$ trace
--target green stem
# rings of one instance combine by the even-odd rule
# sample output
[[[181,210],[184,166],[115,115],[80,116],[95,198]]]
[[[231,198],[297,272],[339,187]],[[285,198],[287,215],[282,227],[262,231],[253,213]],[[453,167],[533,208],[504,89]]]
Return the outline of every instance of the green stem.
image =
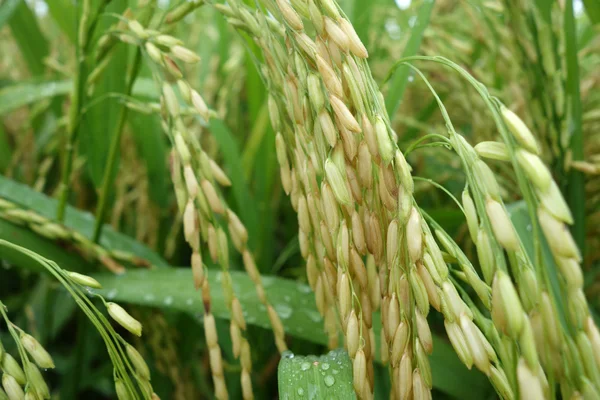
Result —
[[[110,191],[111,181],[115,166],[124,126],[127,119],[128,107],[122,105],[115,130],[113,134],[106,166],[104,172],[100,194],[99,203],[96,212],[96,221],[92,240],[96,243],[99,241],[102,232],[103,222],[106,212],[108,197]],[[132,63],[128,72],[128,81],[125,96],[131,96],[133,86],[140,68],[141,60],[141,50],[138,49],[134,57],[134,62]]]
[[[74,155],[74,149],[78,136],[81,119],[81,112],[85,98],[84,90],[88,75],[88,70],[86,60],[90,46],[91,41],[97,24],[98,17],[109,2],[104,0],[88,25],[91,14],[90,5],[90,1],[84,1],[83,10],[79,23],[79,31],[78,43],[76,50],[77,67],[75,72],[74,83],[70,99],[71,102],[67,127],[67,138],[64,149],[65,155],[63,159],[61,175],[61,181],[58,188],[59,200],[57,211],[57,220],[63,222],[70,190],[69,189],[70,177],[72,172]]]
[[[566,61],[567,69],[566,90],[569,101],[568,102],[569,112],[567,113],[570,117],[567,121],[567,128],[570,132],[571,138],[569,149],[573,160],[583,160],[584,156],[583,145],[582,118],[582,110],[580,92],[579,66],[577,52],[577,36],[576,23],[573,10],[573,0],[567,0],[565,5],[564,26],[566,49]],[[585,237],[585,191],[583,174],[572,168],[568,174],[565,192],[568,204],[573,214],[574,222],[572,229],[573,236],[580,250],[584,253]]]

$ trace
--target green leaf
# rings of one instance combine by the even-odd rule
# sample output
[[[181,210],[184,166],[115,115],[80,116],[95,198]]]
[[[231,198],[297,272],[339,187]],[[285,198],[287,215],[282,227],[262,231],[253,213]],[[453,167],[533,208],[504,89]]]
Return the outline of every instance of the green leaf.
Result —
[[[336,349],[320,357],[314,356],[297,356],[290,352],[283,353],[278,368],[278,380],[279,398],[283,400],[290,400],[304,397],[322,399],[357,399],[353,386],[353,374],[352,363],[346,351],[342,349]]]
[[[56,96],[65,95],[71,92],[72,84],[72,80],[51,80],[49,81],[41,81],[19,82],[9,86],[0,89],[0,116],[23,106]],[[141,78],[136,81],[133,91],[134,96],[150,99],[158,99],[158,94],[154,82],[149,78]]]
[[[566,80],[567,112],[566,126],[570,140],[569,148],[573,161],[580,161],[584,159],[584,145],[582,123],[582,108],[580,92],[580,84],[576,21],[573,6],[573,0],[567,0],[565,5],[564,24],[566,66],[567,74]],[[562,190],[566,198],[573,215],[574,223],[572,229],[573,238],[581,251],[585,255],[585,201],[586,195],[584,177],[582,172],[572,168],[563,184]]]
[[[287,196],[283,196],[283,191],[281,185],[275,185],[275,181],[279,179],[279,170],[276,157],[275,144],[275,134],[268,120],[268,114],[266,100],[263,108],[264,114],[260,112],[259,117],[264,116],[265,125],[263,128],[264,133],[260,145],[254,165],[253,174],[254,191],[253,193],[257,210],[259,213],[259,219],[261,222],[258,227],[258,247],[255,249],[257,261],[260,266],[267,267],[273,265],[274,253],[274,247],[276,243],[275,221],[279,218],[279,212],[280,208],[273,202],[280,201],[288,202]],[[259,120],[256,120],[254,127],[258,127]]]
[[[160,123],[158,116],[135,114],[131,114],[129,118],[132,128],[133,137],[139,152],[140,158],[144,160],[148,176],[149,194],[150,198],[160,207],[165,208],[168,206],[168,201],[171,190],[169,173],[167,167],[167,159],[168,147]]]
[[[351,15],[351,21],[359,37],[368,48],[368,34],[370,27],[373,10],[380,0],[354,0],[350,10],[349,8],[347,13]]]
[[[45,217],[51,219],[55,217],[58,201],[33,190],[29,187],[15,182],[0,175],[0,197],[4,198],[25,208],[33,210]],[[159,267],[169,266],[166,261],[142,244],[132,238],[117,232],[109,226],[105,226],[100,244],[110,250],[120,250],[134,254],[149,261],[153,265]],[[92,214],[78,210],[68,205],[64,225],[88,237],[92,235],[94,224],[94,218]],[[27,243],[32,242],[37,235],[24,228],[17,227],[5,221],[0,219],[3,224],[0,236],[8,240],[12,240],[25,247],[30,247]],[[40,253],[62,265],[54,256],[47,256],[41,252]],[[47,252],[52,250],[46,247]]]
[[[421,6],[414,24],[411,29],[411,35],[405,48],[402,54],[402,58],[412,56],[416,54],[420,47],[424,32],[429,23],[432,10],[436,0],[425,0]],[[410,69],[406,66],[400,66],[395,70],[393,75],[390,80],[388,92],[386,96],[386,108],[390,119],[392,120],[397,112],[401,102],[408,80]]]
[[[46,0],[50,14],[56,23],[73,44],[75,42],[77,25],[77,16],[76,9],[73,5],[71,0]]]
[[[191,268],[177,268],[176,269],[130,270],[119,276],[111,274],[97,274],[93,276],[102,284],[103,288],[99,293],[117,301],[153,307],[182,311],[194,316],[200,315],[203,311],[202,298],[192,283]],[[311,290],[307,285],[293,281],[269,276],[262,276],[263,284],[270,301],[280,316],[286,331],[290,335],[323,344],[327,343],[327,337],[322,327],[322,319],[316,308],[314,297]],[[231,271],[233,288],[245,312],[247,323],[264,328],[271,329],[266,310],[257,297],[252,281],[245,272]],[[226,319],[230,318],[225,301],[225,294],[220,288],[221,271],[209,269],[208,277],[211,288],[211,310],[215,317]]]
[[[12,16],[9,20],[11,31],[28,66],[30,73],[34,76],[42,75],[45,71],[44,60],[49,54],[49,46],[47,41],[40,29],[36,18],[25,1],[21,1],[13,12]]]
[[[125,106],[115,99],[105,98],[108,93],[124,93],[126,89],[126,74],[128,58],[128,47],[120,46],[116,50],[110,63],[103,75],[95,85],[96,89],[93,97],[87,100],[87,104],[101,101],[89,107],[83,117],[83,123],[80,131],[81,147],[81,152],[87,159],[87,165],[92,181],[97,188],[101,186],[105,168],[108,168],[107,162],[110,144],[114,134],[120,109]]]
[[[600,21],[600,2],[597,0],[583,0],[583,3],[585,7],[586,12],[592,24],[598,24]]]

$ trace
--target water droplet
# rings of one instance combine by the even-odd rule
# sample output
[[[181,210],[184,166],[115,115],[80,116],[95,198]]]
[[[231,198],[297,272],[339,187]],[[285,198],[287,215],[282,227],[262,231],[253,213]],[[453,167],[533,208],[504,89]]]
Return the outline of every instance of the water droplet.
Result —
[[[324,370],[328,370],[330,366],[329,364],[325,362],[326,363],[322,363],[321,366],[321,368]]]
[[[287,295],[286,296],[285,294],[284,299],[286,302],[290,302],[291,301],[291,297]]]
[[[154,300],[154,295],[152,293],[148,293],[144,295],[144,300],[146,301],[150,301]]]
[[[164,304],[168,306],[172,304],[173,302],[173,298],[171,296],[167,296],[164,300]]]
[[[329,387],[333,386],[335,382],[335,378],[333,376],[329,375],[326,375],[324,379],[325,385]]]
[[[193,304],[193,300],[194,299],[190,298],[186,300],[186,304],[188,305],[192,305]]]
[[[288,319],[292,315],[293,309],[289,306],[285,304],[276,304],[274,308],[279,315],[281,319]]]
[[[334,369],[332,370],[333,374],[337,374],[340,372],[336,369]]]
[[[297,389],[297,393],[299,396],[303,396],[304,394],[304,390],[303,388],[299,388]]]
[[[286,352],[282,353],[282,357],[287,359],[291,359],[294,358],[294,354],[290,351],[284,351]]]
[[[305,371],[309,369],[310,367],[310,363],[306,362],[303,362],[301,365],[301,370]]]
[[[106,297],[109,299],[114,299],[116,296],[118,292],[117,289],[112,289],[107,293]]]

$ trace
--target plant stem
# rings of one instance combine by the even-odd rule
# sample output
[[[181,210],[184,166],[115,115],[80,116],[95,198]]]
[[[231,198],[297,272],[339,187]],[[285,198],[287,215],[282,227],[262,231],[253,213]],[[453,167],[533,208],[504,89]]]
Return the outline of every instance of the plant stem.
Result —
[[[97,13],[95,13],[91,21],[90,1],[88,0],[83,2],[83,8],[82,15],[79,21],[78,40],[76,48],[76,54],[77,66],[74,79],[74,83],[70,98],[71,102],[67,127],[67,140],[64,148],[65,154],[63,161],[61,175],[61,181],[58,188],[59,200],[57,211],[57,220],[63,222],[69,193],[69,184],[72,171],[75,144],[77,140],[81,118],[81,112],[85,98],[84,92],[88,74],[88,70],[86,60],[92,37],[98,20],[97,18],[107,4],[107,1],[103,1]]]
[[[579,85],[580,87],[576,24],[573,8],[573,0],[567,0],[565,5],[564,28],[566,48],[567,70],[566,90],[568,98],[568,113],[567,128],[571,136],[569,149],[573,160],[583,160],[584,156],[583,145],[582,120],[582,110]],[[585,193],[583,173],[572,168],[568,174],[565,194],[574,219],[574,224],[572,228],[572,234],[583,255],[585,242]]]
[[[111,179],[117,159],[122,133],[128,114],[128,108],[122,105],[115,129],[112,137],[106,166],[104,172],[100,194],[99,203],[96,212],[96,219],[92,241],[96,243],[99,241],[102,232],[103,222],[105,216],[111,183]],[[126,92],[126,96],[130,96],[135,81],[140,68],[141,60],[141,50],[137,49],[133,62],[130,66],[128,73],[128,78]]]

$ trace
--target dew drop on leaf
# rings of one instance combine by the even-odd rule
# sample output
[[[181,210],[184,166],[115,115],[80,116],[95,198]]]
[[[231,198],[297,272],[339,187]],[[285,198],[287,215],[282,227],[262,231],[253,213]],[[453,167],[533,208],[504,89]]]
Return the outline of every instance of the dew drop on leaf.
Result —
[[[327,375],[326,377],[325,375],[324,381],[326,386],[329,387],[333,386],[335,383],[335,378],[331,375]]]

